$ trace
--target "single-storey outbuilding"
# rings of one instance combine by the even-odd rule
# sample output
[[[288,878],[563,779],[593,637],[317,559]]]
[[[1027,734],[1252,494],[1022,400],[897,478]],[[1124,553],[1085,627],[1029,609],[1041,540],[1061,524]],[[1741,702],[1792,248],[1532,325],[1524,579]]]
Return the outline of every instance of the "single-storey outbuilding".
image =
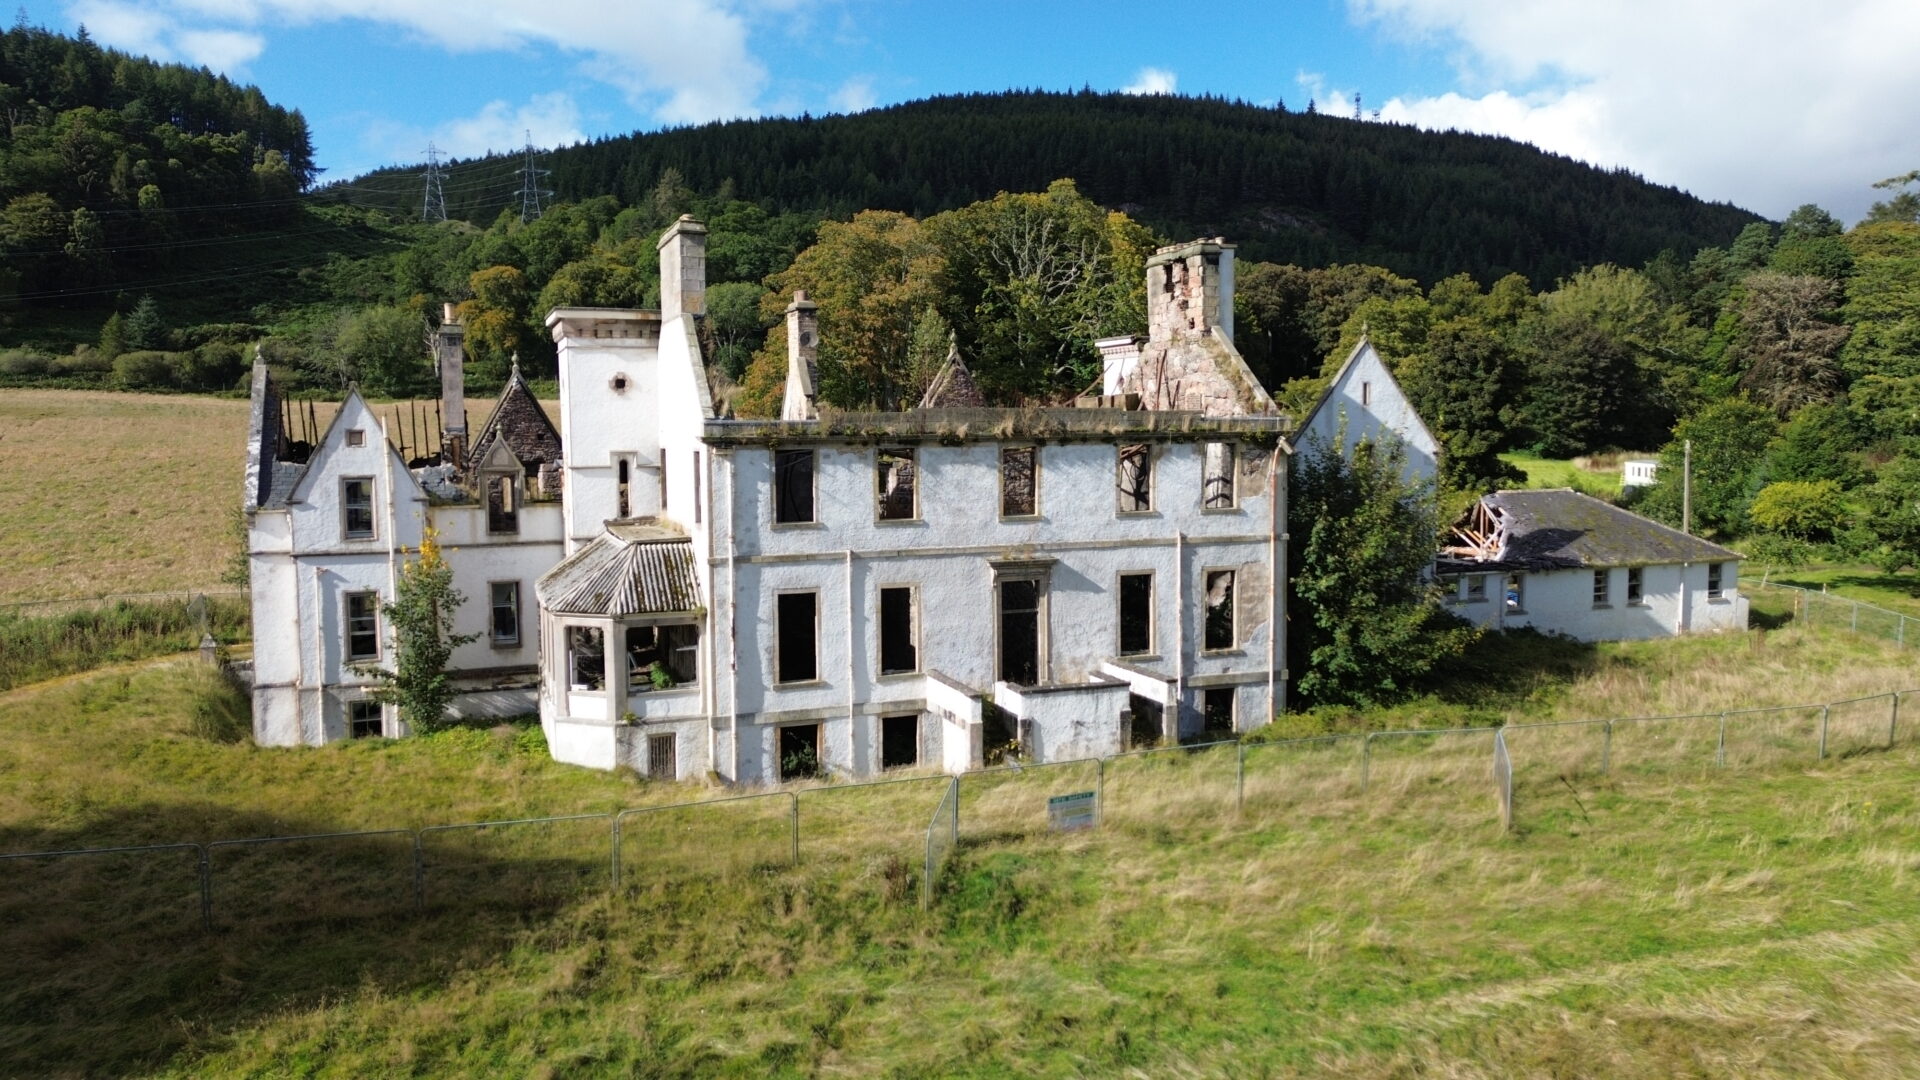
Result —
[[[1573,490],[1501,491],[1482,498],[1457,525],[1435,569],[1454,610],[1471,621],[1494,628],[1528,627],[1585,640],[1640,639],[1700,631],[1745,629],[1749,602],[1737,592],[1740,554]]]

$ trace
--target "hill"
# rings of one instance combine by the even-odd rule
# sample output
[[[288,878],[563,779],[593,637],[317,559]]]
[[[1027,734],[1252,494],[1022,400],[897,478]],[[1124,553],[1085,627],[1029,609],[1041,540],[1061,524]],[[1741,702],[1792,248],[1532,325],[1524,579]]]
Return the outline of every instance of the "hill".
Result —
[[[1515,271],[1539,287],[1596,262],[1638,266],[1666,248],[1688,257],[1699,248],[1726,244],[1757,215],[1651,183],[1623,170],[1601,170],[1509,139],[1284,111],[1214,98],[1018,91],[939,97],[850,115],[733,121],[601,140],[552,152],[545,163],[561,200],[612,194],[629,206],[643,202],[670,169],[698,192],[724,191],[767,208],[843,218],[863,209],[895,210],[922,217],[1009,191],[1038,191],[1058,177],[1072,177],[1089,198],[1132,215],[1168,237],[1223,234],[1241,244],[1244,258],[1311,266],[1340,262],[1371,263],[1429,283],[1462,271],[1487,283]],[[450,214],[484,223],[512,204],[511,187],[478,180],[510,171],[515,163],[496,158],[453,165],[446,193]],[[389,198],[396,213],[419,201],[416,181]]]

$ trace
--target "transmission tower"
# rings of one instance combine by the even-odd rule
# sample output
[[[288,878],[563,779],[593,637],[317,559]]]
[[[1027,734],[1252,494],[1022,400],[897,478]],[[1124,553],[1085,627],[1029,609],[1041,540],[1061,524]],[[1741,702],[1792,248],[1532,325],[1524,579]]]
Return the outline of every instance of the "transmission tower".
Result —
[[[442,170],[438,158],[440,153],[431,141],[426,151],[427,165],[423,178],[425,186],[423,198],[422,219],[426,222],[444,222],[448,219],[442,182]]]
[[[523,224],[540,218],[542,210],[541,201],[543,197],[550,197],[555,193],[540,186],[541,179],[550,174],[550,170],[535,168],[535,150],[531,142],[530,129],[526,133],[527,140],[524,152],[524,161],[521,171],[521,187],[517,193],[521,200],[521,220]]]

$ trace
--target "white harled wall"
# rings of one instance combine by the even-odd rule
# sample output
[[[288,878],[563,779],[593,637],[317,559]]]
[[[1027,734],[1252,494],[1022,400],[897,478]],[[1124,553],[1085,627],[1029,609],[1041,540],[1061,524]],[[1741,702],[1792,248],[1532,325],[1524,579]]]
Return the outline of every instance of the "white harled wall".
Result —
[[[1486,574],[1486,599],[1468,604],[1466,577],[1451,581],[1453,609],[1470,621],[1496,628],[1526,627],[1588,641],[1645,639],[1691,632],[1746,629],[1749,600],[1738,593],[1738,561],[1722,561],[1722,593],[1719,599],[1708,599],[1709,564],[1667,564],[1642,567],[1642,601],[1627,604],[1627,568],[1609,568],[1609,602],[1595,605],[1593,570],[1584,568],[1527,572],[1518,610],[1508,608],[1505,601],[1505,574]]]

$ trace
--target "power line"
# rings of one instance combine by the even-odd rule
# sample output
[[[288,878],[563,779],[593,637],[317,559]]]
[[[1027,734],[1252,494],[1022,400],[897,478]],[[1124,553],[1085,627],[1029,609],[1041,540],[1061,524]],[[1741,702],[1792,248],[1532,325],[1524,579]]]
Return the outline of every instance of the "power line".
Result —
[[[441,180],[441,168],[438,158],[439,152],[431,140],[426,150],[427,166],[423,176],[425,183],[422,211],[422,220],[426,222],[446,222],[447,216],[444,193]]]

